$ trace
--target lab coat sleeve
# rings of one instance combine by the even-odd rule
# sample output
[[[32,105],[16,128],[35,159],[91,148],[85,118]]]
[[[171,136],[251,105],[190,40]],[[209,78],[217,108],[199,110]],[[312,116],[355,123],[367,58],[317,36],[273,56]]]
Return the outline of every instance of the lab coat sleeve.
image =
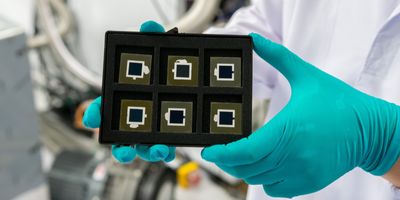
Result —
[[[278,43],[282,42],[282,0],[254,0],[251,5],[240,9],[233,15],[225,27],[212,27],[205,31],[205,33],[214,34],[237,34],[246,35],[253,32],[258,33],[269,39]],[[254,53],[253,54],[253,97],[260,99],[270,98],[271,92],[277,79],[277,71],[271,66]]]

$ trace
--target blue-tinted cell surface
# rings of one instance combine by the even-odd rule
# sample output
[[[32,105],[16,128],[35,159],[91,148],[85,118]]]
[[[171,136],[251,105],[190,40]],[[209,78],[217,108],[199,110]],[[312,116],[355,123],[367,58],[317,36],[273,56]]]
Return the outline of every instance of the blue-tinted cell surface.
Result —
[[[181,78],[189,78],[190,76],[190,65],[186,64],[177,64],[176,67],[176,77]]]
[[[182,111],[175,110],[171,110],[170,113],[170,117],[169,119],[170,123],[179,124],[183,124],[184,118],[184,112]]]
[[[233,73],[232,66],[230,65],[219,65],[219,78],[228,79],[232,79],[233,75]]]
[[[142,63],[134,62],[129,62],[128,69],[128,74],[132,76],[141,76],[142,74],[142,67],[143,67]]]
[[[133,109],[129,109],[129,122],[139,122],[137,123],[143,122],[143,114],[144,114],[142,109],[137,109],[131,108]]]
[[[233,125],[233,112],[229,112],[225,111],[224,112],[220,112],[219,115],[219,124],[222,125]]]

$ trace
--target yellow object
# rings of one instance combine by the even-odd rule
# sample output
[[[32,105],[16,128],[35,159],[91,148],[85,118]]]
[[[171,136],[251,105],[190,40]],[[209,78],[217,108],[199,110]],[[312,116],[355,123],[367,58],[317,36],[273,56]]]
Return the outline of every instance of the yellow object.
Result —
[[[194,162],[189,162],[179,167],[177,171],[177,177],[178,185],[184,188],[188,188],[190,186],[189,177],[190,174],[196,172],[199,168],[199,167],[198,163]]]

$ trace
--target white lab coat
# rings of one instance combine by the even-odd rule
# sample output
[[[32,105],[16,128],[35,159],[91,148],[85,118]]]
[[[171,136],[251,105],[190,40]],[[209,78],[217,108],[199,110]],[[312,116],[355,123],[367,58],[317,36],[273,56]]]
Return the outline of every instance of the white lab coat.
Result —
[[[301,57],[324,71],[369,94],[400,105],[400,0],[306,0],[260,0],[252,2],[251,6],[238,10],[224,28],[211,28],[206,33],[245,34],[256,32],[274,41],[282,44]],[[357,168],[342,177],[324,189],[315,193],[294,198],[300,200],[306,199],[331,200],[377,200],[394,199],[395,193],[388,182],[380,177],[375,177]],[[271,101],[266,120],[270,119],[282,109],[290,97],[290,88],[285,78],[255,54],[254,59],[254,97],[271,97]],[[265,195],[261,186],[251,186],[248,193],[248,200],[274,199]]]

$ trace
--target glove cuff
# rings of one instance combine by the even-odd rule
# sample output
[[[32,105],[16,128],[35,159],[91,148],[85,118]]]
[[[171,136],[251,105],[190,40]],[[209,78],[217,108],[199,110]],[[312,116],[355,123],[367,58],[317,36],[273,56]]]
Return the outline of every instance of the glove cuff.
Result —
[[[391,130],[386,130],[392,132],[383,133],[381,133],[385,135],[386,147],[381,149],[381,154],[376,155],[381,157],[375,159],[380,161],[378,165],[374,168],[372,170],[364,169],[372,174],[377,176],[381,176],[387,173],[393,166],[398,160],[400,156],[400,107],[393,104],[392,104],[395,108],[396,112],[392,112],[394,113],[393,118],[395,127]]]

